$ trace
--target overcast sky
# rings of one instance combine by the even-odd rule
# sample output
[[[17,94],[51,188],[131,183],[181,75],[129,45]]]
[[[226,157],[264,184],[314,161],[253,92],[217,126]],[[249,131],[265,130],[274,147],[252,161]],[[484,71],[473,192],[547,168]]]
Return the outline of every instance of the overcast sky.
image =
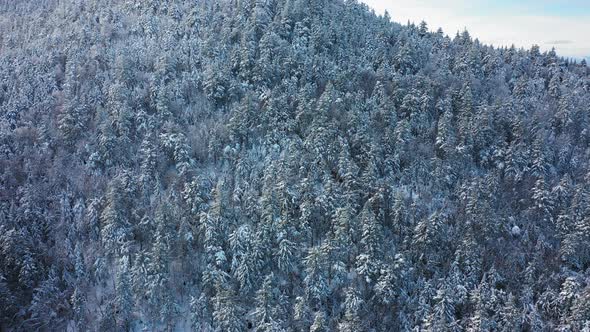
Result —
[[[479,0],[360,0],[375,9],[377,13],[383,13],[386,9],[395,22],[405,23],[409,20],[416,23],[425,20],[433,31],[441,26],[447,35],[454,36],[456,32],[467,28],[471,35],[484,43],[499,46],[514,44],[518,47],[530,48],[532,44],[538,44],[544,51],[555,47],[559,55],[570,57],[590,59],[590,0],[571,0],[567,1],[531,0],[510,1],[506,0],[487,1]]]

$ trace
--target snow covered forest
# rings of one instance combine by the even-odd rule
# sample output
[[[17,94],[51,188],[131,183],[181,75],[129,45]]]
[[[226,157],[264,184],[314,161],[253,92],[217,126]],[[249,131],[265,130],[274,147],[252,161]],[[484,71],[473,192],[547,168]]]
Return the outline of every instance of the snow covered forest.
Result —
[[[576,62],[539,49],[497,48],[482,44],[467,32],[444,32],[426,24],[398,24],[353,0],[0,0],[0,331],[250,331],[590,331],[590,70],[585,62]]]

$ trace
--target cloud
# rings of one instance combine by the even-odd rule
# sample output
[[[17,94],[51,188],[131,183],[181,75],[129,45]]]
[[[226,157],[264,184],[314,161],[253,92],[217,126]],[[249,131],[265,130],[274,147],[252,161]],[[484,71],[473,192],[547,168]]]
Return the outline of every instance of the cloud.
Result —
[[[571,40],[552,40],[554,41],[549,41],[544,44],[557,45],[563,45],[575,43]]]

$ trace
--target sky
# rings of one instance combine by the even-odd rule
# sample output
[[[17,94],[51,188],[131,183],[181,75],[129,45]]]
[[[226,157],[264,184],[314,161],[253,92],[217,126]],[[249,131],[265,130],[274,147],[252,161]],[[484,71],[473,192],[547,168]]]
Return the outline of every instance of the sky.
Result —
[[[518,47],[530,48],[535,43],[543,50],[549,50],[554,47],[559,55],[579,59],[585,58],[590,62],[590,0],[551,1],[547,0],[523,0],[517,1],[499,0],[493,1],[471,0],[361,0],[380,14],[387,10],[393,21],[405,24],[408,20],[417,23],[425,20],[432,31],[442,27],[445,33],[453,37],[457,31],[468,30],[473,38],[477,38],[483,43],[498,46],[509,46],[513,44]]]

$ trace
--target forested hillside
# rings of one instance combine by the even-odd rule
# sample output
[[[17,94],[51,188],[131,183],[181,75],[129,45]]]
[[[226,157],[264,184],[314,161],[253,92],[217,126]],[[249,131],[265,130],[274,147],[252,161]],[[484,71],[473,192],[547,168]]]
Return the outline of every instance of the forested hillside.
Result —
[[[534,46],[529,50],[485,46],[468,33],[434,31],[424,23],[400,25],[351,0],[0,0],[0,331],[314,331],[590,331],[590,68]]]

